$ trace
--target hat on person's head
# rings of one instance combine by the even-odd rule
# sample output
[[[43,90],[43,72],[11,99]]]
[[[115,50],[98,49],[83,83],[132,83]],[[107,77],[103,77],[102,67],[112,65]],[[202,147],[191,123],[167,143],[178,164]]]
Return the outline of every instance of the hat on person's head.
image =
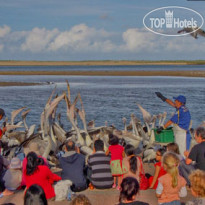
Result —
[[[179,97],[173,97],[174,100],[178,100],[180,102],[184,104],[186,104],[186,97],[182,95],[177,96]]]
[[[20,159],[18,157],[14,157],[14,159],[13,157],[10,163],[10,168],[13,169],[18,169],[22,168],[22,164]]]
[[[39,148],[39,144],[35,142],[31,142],[28,146],[29,147],[24,148],[24,152],[27,157],[27,154],[30,152],[35,152],[37,155],[41,155],[41,151],[42,151],[40,147]]]
[[[2,115],[2,118],[5,114],[5,111],[4,110],[0,108],[0,115]]]

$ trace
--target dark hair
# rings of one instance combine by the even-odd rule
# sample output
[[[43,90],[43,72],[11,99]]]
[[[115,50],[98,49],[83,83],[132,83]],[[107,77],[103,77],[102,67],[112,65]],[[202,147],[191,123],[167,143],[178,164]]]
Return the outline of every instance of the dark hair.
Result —
[[[94,142],[94,147],[96,151],[103,151],[104,149],[104,142],[101,140],[99,139]]]
[[[167,150],[163,147],[161,149],[160,147],[157,151],[158,153],[159,151],[162,157],[166,151]]]
[[[44,163],[43,159],[38,157],[36,153],[34,152],[30,152],[28,153],[26,158],[27,158],[26,173],[26,175],[31,175],[38,169],[38,165],[43,165]]]
[[[205,139],[205,128],[203,127],[198,127],[196,130],[196,134],[199,138],[199,136],[203,139]]]
[[[120,142],[119,141],[118,137],[112,134],[109,134],[109,144],[112,145],[116,145]]]
[[[125,152],[127,156],[133,155],[135,150],[134,146],[129,144],[125,146]]]
[[[75,144],[72,140],[68,140],[67,144],[66,142],[66,147],[67,151],[75,151]]]
[[[121,184],[121,190],[119,198],[119,202],[123,202],[121,201],[126,200],[132,201],[133,200],[133,196],[137,194],[139,190],[139,184],[137,180],[138,179],[136,179],[132,177],[127,177],[125,178],[124,178]]]
[[[80,194],[78,195],[72,200],[71,205],[77,205],[81,204],[84,205],[91,205],[91,203],[89,199],[87,198],[88,197],[83,194]]]
[[[36,184],[33,184],[35,185],[30,186],[28,190],[26,192],[24,198],[24,205],[46,205],[48,204],[47,201],[45,193],[41,186],[40,186]]]
[[[180,154],[179,147],[177,143],[173,142],[171,143],[170,143],[167,145],[168,151],[171,151],[177,154]]]
[[[132,173],[136,174],[137,168],[137,160],[136,156],[132,156],[129,160],[130,170]],[[125,146],[125,152],[127,156],[129,156],[134,155],[135,149],[133,145],[128,144],[128,145]]]

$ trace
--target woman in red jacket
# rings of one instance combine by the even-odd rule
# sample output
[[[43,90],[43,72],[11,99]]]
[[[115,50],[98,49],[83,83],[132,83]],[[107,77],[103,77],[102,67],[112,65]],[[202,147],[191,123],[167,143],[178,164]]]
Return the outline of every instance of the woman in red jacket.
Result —
[[[55,197],[55,194],[54,189],[52,185],[55,182],[53,181],[57,181],[61,180],[61,177],[51,172],[48,166],[43,165],[44,163],[43,159],[39,158],[38,157],[35,152],[29,152],[27,156],[27,164],[26,169],[24,175],[25,173],[26,188],[28,189],[31,185],[36,184],[42,187],[45,193],[47,199],[50,199]]]

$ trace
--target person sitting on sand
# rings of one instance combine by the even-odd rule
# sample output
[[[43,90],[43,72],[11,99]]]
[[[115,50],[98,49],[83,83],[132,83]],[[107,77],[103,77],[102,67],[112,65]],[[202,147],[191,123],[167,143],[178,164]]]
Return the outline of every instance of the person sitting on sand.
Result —
[[[168,173],[162,176],[158,179],[158,185],[156,191],[156,195],[158,198],[158,203],[161,205],[173,204],[174,205],[180,205],[180,197],[185,197],[187,194],[186,186],[186,182],[184,178],[179,175],[178,168],[180,160],[176,154],[172,152],[169,152],[165,153],[162,160],[164,168],[167,172]]]
[[[125,152],[126,156],[127,157],[123,158],[123,162],[124,166],[126,166],[128,168],[128,172],[123,175],[123,178],[128,177],[128,176],[136,178],[139,182],[140,181],[140,177],[141,167],[140,158],[135,155],[134,156],[135,150],[134,146],[128,144],[128,145],[125,146]]]
[[[117,205],[127,205],[125,204],[134,205],[149,205],[149,204],[144,202],[138,201],[136,201],[136,197],[139,191],[139,184],[136,178],[132,177],[127,177],[123,179],[121,185],[121,189],[120,193],[119,200],[120,203]]]
[[[62,172],[61,175],[63,180],[68,180],[72,181],[73,185],[72,183],[71,190],[74,192],[79,192],[84,190],[87,189],[87,184],[86,177],[84,173],[85,167],[85,156],[77,152],[76,153],[76,148],[75,144],[72,140],[68,140],[68,141],[65,146],[65,154],[61,157],[59,157],[59,159],[60,167],[62,168]]]
[[[46,195],[46,198],[49,199],[54,199],[55,195],[55,192],[53,186],[52,186],[55,181],[57,181],[61,180],[61,177],[51,172],[47,165],[43,165],[44,163],[43,159],[38,157],[35,152],[29,152],[27,156],[27,164],[25,172],[25,176],[26,186],[27,189],[34,184],[37,184],[42,187]]]
[[[184,157],[182,155],[181,156],[179,152],[179,148],[178,144],[177,144],[173,142],[174,143],[169,143],[167,146],[167,151],[175,152],[174,153],[178,156],[180,161],[178,169],[179,169],[179,172],[180,176],[184,177],[186,181],[188,186],[190,186],[190,184],[189,175],[192,170],[194,170],[193,166],[189,165],[186,164],[185,161]]]
[[[42,151],[37,142],[31,142],[28,147],[24,148],[24,152],[25,156],[27,156],[28,153],[32,152],[36,153],[38,157],[43,159],[44,165],[47,165],[48,167],[48,163],[47,160],[43,157],[41,156],[40,151]],[[26,185],[25,182],[25,176],[24,174],[26,169],[27,163],[27,157],[26,157],[23,159],[22,166],[23,174],[22,179],[21,186],[25,186]]]
[[[146,177],[149,178],[149,184],[150,184],[149,188],[152,189],[156,189],[158,184],[158,178],[164,175],[165,173],[166,175],[166,172],[163,167],[162,164],[162,162],[161,161],[163,156],[166,151],[164,148],[161,148],[157,150],[156,155],[156,159],[157,163],[155,163],[155,171],[154,176],[150,176],[149,174],[146,174]]]
[[[104,142],[101,140],[96,140],[94,143],[94,154],[90,155],[88,159],[88,166],[90,167],[91,171],[91,182],[94,187],[98,189],[104,189],[111,188],[113,184],[113,178],[111,173],[110,164],[110,157],[105,155],[104,148]]]
[[[22,179],[22,165],[20,159],[18,157],[13,157],[9,166],[9,168],[6,172],[3,178],[5,184],[5,189],[3,193],[4,196],[13,194],[13,191],[17,190],[20,187]]]
[[[3,178],[6,171],[9,167],[10,162],[5,158],[4,157],[0,155],[0,190],[1,196],[0,194],[1,198],[3,196],[1,192],[3,192],[5,188]]]
[[[40,186],[36,184],[35,184],[31,186],[27,190],[24,197],[24,205],[46,205],[48,204],[45,193],[41,186]]]
[[[205,171],[205,128],[203,127],[198,127],[195,132],[195,139],[198,144],[197,144],[191,149],[190,153],[187,151],[184,152],[184,154],[186,158],[186,164],[190,165],[194,160],[195,162],[194,167],[195,169],[199,169]]]
[[[192,172],[189,177],[191,184],[191,191],[192,195],[197,198],[194,198],[193,200],[186,202],[186,205],[204,205],[205,203],[205,172],[200,170],[196,170]]]

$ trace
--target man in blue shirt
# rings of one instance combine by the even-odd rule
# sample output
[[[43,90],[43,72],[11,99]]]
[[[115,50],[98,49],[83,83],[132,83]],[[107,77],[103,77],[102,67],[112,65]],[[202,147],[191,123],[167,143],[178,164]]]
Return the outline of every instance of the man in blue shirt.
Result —
[[[173,129],[175,138],[175,142],[179,145],[180,153],[182,155],[184,155],[185,150],[189,150],[191,138],[191,136],[189,132],[189,128],[191,120],[191,116],[189,111],[187,107],[185,106],[186,102],[186,97],[182,95],[180,95],[177,97],[173,97],[175,101],[173,102],[172,100],[168,99],[161,94],[160,92],[156,92],[157,97],[158,97],[163,101],[176,108],[176,112],[175,113],[171,118],[172,119],[168,120],[164,126],[159,128],[157,131],[160,132],[164,129],[173,124]]]

